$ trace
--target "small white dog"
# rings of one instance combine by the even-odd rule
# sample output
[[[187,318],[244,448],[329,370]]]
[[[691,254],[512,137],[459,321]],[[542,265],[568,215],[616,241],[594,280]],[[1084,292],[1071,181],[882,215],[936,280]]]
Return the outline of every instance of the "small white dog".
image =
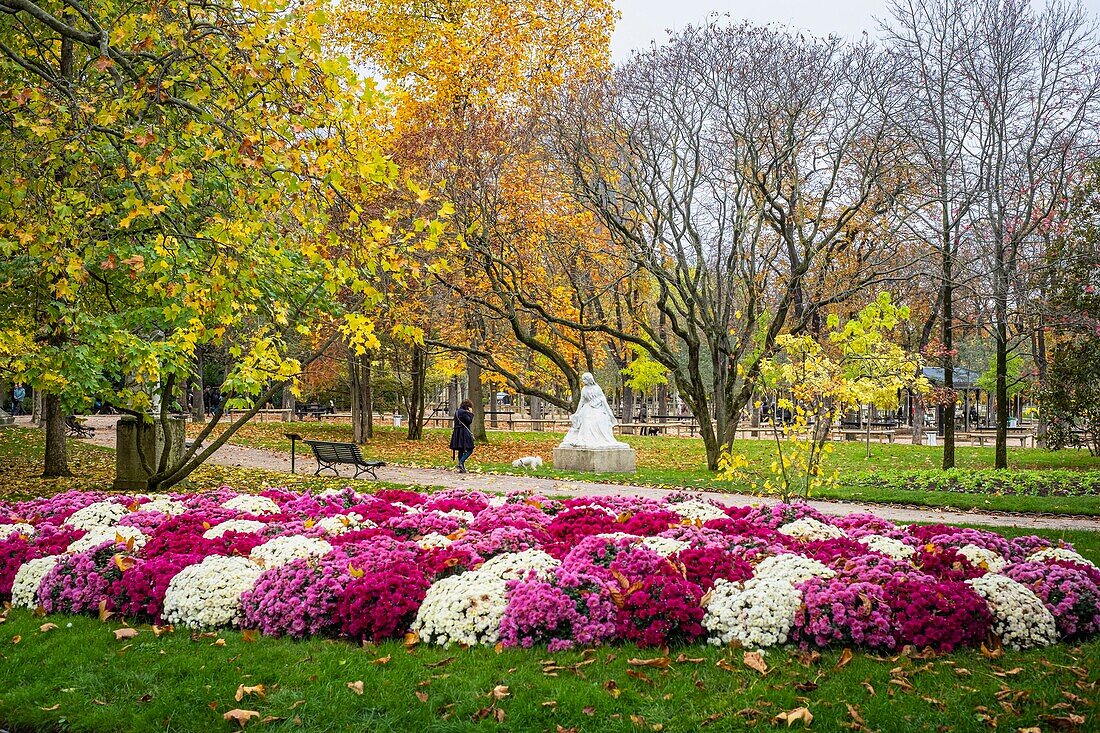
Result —
[[[514,468],[525,468],[534,471],[542,467],[543,463],[543,459],[538,456],[528,456],[517,459],[511,463]]]

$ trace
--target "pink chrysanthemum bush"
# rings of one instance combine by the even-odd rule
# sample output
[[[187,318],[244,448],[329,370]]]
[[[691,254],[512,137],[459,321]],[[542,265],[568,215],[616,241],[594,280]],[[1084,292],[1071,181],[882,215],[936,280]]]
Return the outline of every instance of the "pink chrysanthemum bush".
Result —
[[[458,489],[429,494],[389,489],[370,495],[347,489],[310,494],[276,488],[252,495],[224,487],[207,493],[142,496],[71,492],[46,499],[0,504],[0,600],[21,608],[94,615],[101,606],[125,618],[203,628],[238,625],[267,635],[377,641],[415,632],[427,643],[565,649],[625,641],[644,646],[672,646],[704,642],[758,649],[785,644],[813,647],[848,646],[887,651],[909,645],[945,652],[979,645],[992,634],[1016,649],[1100,635],[1100,569],[1067,545],[1032,536],[1007,540],[994,532],[938,525],[906,527],[864,514],[832,518],[802,504],[731,508],[688,494],[671,494],[661,500],[620,496],[555,500],[528,494],[497,496]]]

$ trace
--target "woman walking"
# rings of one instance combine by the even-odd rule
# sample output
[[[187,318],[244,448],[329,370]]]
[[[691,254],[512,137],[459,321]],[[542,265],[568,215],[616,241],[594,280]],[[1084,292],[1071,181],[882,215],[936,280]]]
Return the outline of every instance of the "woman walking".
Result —
[[[458,469],[459,473],[466,473],[465,462],[473,452],[475,447],[474,438],[471,427],[473,419],[473,403],[468,399],[463,401],[454,415],[454,424],[450,444],[453,453],[457,453]]]

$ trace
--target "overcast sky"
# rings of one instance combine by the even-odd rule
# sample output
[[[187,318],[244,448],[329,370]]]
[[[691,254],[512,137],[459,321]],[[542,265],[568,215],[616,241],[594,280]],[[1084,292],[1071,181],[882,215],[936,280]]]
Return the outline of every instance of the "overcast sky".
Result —
[[[873,18],[886,16],[886,0],[724,0],[614,0],[621,14],[612,41],[613,60],[618,63],[629,59],[631,49],[646,48],[652,40],[662,43],[666,37],[665,29],[678,30],[686,25],[699,22],[712,12],[728,13],[734,20],[746,19],[758,23],[776,23],[822,35],[833,33],[852,38],[857,37],[864,29],[874,34],[878,24]],[[1100,0],[1083,0],[1093,14],[1100,14]]]

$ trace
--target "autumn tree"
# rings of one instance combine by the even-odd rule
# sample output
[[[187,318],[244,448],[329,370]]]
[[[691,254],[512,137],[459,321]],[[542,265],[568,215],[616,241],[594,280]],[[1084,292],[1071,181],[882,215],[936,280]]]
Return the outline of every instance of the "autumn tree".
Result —
[[[204,442],[222,417],[220,411],[178,463],[169,463],[168,452],[147,462],[150,488],[167,488],[185,477],[337,337],[363,349],[376,343],[370,309],[383,298],[374,281],[381,269],[399,270],[408,250],[441,234],[432,210],[408,230],[381,216],[367,216],[363,204],[378,189],[404,183],[379,145],[377,92],[323,48],[321,30],[326,20],[319,6],[262,0],[239,3],[67,3],[64,12],[31,0],[3,0],[0,4],[0,72],[3,76],[0,153],[9,164],[0,186],[0,266],[13,316],[0,324],[4,338],[20,345],[2,356],[6,367],[48,394],[46,474],[65,473],[62,413],[93,395],[165,427],[173,399],[194,370],[200,348],[227,355],[226,407],[252,408],[207,446]],[[287,343],[325,329],[330,331],[307,356],[293,358]],[[340,238],[329,224],[336,208],[357,232],[352,240]],[[356,309],[344,308],[336,294],[354,292]]]
[[[640,311],[634,314],[638,334],[620,330],[606,318],[593,328],[645,349],[650,357],[667,368],[683,399],[698,418],[710,468],[716,469],[722,447],[731,443],[740,413],[750,402],[763,361],[773,354],[779,334],[822,327],[826,308],[900,272],[904,265],[877,235],[877,221],[891,209],[901,183],[895,178],[900,147],[892,122],[894,72],[888,60],[869,45],[851,45],[837,39],[814,39],[747,25],[730,27],[714,22],[680,32],[666,45],[636,56],[604,84],[582,86],[549,117],[559,158],[572,175],[574,193],[609,233],[605,257],[623,260],[651,281],[651,301],[659,319]]]
[[[434,344],[464,353],[471,394],[480,390],[485,371],[506,379],[516,390],[563,407],[571,407],[574,394],[561,395],[550,386],[563,382],[575,393],[581,372],[603,358],[603,344],[593,337],[548,321],[518,295],[537,287],[542,306],[566,309],[575,318],[591,307],[595,269],[577,261],[591,224],[585,212],[559,193],[562,187],[541,148],[536,114],[548,95],[566,80],[606,68],[613,11],[609,2],[526,0],[518,2],[415,2],[387,0],[341,4],[338,42],[400,89],[395,133],[403,166],[445,179],[444,196],[455,205],[452,268],[436,273],[439,286],[448,292],[443,313],[455,322],[436,329]]]

